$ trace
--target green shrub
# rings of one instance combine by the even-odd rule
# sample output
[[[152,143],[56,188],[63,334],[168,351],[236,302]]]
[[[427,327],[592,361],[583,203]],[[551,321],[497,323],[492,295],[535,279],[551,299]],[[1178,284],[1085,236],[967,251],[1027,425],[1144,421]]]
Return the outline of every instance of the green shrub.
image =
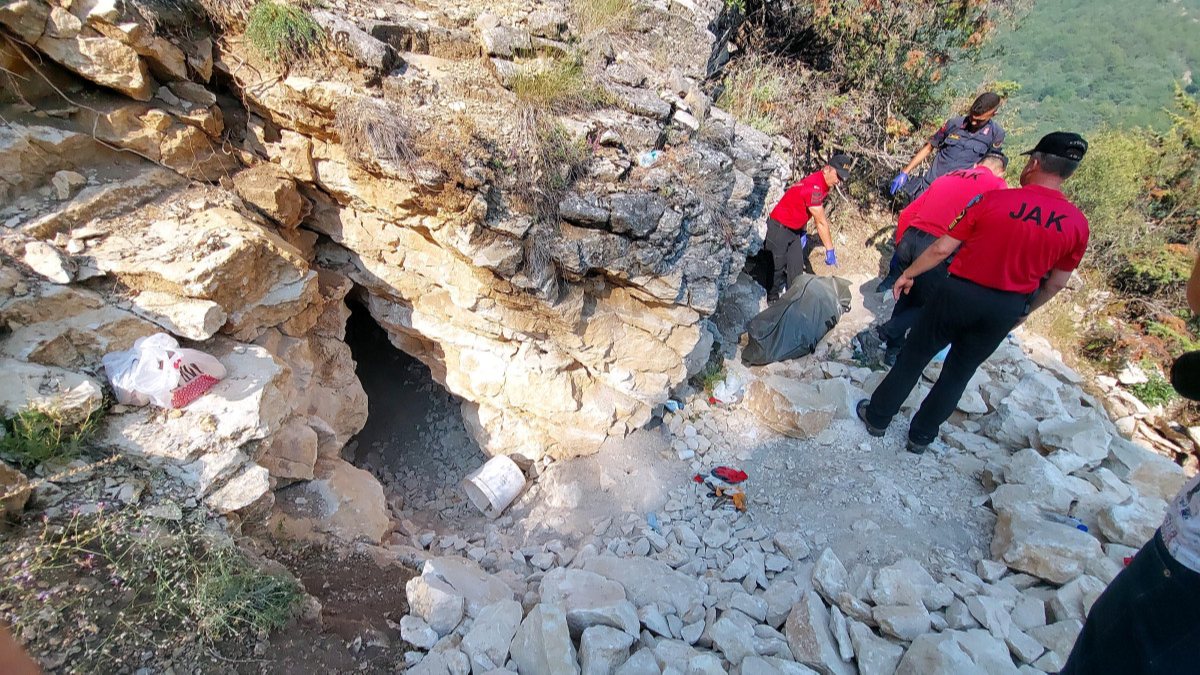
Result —
[[[44,518],[10,536],[0,559],[0,617],[29,639],[28,647],[34,655],[59,653],[65,643],[71,647],[70,672],[134,672],[129,662],[161,662],[178,657],[191,644],[206,646],[219,641],[257,639],[286,625],[295,615],[304,592],[294,579],[261,570],[244,552],[208,530],[204,519],[186,515],[179,521],[163,521],[132,508],[108,509],[102,501],[89,512],[76,508],[61,516]]]
[[[1148,296],[1162,295],[1174,291],[1182,291],[1191,272],[1194,256],[1190,251],[1183,247],[1160,244],[1158,248],[1149,251],[1131,250],[1124,252],[1124,263],[1116,271],[1113,278],[1113,286],[1122,292]]]
[[[567,113],[597,108],[609,102],[607,92],[589,80],[584,73],[580,64],[572,61],[555,61],[546,68],[527,72],[521,71],[512,78],[511,89],[522,103],[552,112]]]
[[[250,9],[246,24],[245,36],[249,43],[263,58],[281,65],[289,65],[308,55],[319,46],[323,37],[323,31],[307,11],[297,6],[266,0],[260,0]]]
[[[1200,350],[1200,342],[1184,331],[1179,330],[1165,323],[1157,321],[1151,321],[1146,325],[1146,330],[1149,335],[1160,339],[1167,343],[1172,353],[1178,354],[1190,351]]]
[[[1156,371],[1150,374],[1147,382],[1130,386],[1130,391],[1147,406],[1164,405],[1175,399],[1177,395],[1170,383]]]
[[[241,634],[247,631],[268,632],[284,627],[290,620],[301,595],[300,589],[293,579],[264,573],[252,565],[239,550],[229,546],[224,546],[211,551],[195,571],[195,591],[190,601],[190,613],[195,618],[201,634],[214,639]]]
[[[0,456],[23,469],[30,469],[48,461],[71,460],[78,455],[83,445],[94,431],[100,415],[96,413],[79,425],[68,424],[59,414],[52,410],[26,409],[4,423],[6,434],[0,441]]]
[[[1129,256],[1146,251],[1161,243],[1161,239],[1148,236],[1150,230],[1146,218],[1139,209],[1146,195],[1152,170],[1153,149],[1146,134],[1136,130],[1107,130],[1089,136],[1089,152],[1076,173],[1065,185],[1066,192],[1088,217],[1092,235],[1090,244],[1092,264],[1111,277]]]

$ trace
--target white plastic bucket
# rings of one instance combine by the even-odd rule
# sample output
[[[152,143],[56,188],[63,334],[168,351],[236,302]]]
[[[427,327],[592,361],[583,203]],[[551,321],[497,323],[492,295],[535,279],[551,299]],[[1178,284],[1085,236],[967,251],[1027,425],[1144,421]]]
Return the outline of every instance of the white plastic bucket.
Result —
[[[492,458],[465,478],[463,482],[463,487],[469,499],[482,513],[491,518],[497,518],[511,503],[522,490],[526,481],[523,473],[516,463],[507,456],[499,455]]]

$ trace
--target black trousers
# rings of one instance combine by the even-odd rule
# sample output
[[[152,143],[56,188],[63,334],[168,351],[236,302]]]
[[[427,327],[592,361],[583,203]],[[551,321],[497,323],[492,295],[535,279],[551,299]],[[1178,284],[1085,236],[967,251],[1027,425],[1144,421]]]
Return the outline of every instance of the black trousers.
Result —
[[[952,414],[974,372],[995,350],[1027,310],[1029,295],[990,289],[957,277],[948,277],[919,317],[895,364],[875,391],[866,410],[867,419],[873,426],[885,428],[898,412],[933,357],[949,344],[950,350],[939,377],[910,423],[909,440],[925,446],[936,439],[940,425]]]
[[[908,332],[916,323],[924,307],[936,293],[948,275],[949,260],[937,267],[917,277],[909,293],[901,295],[897,300],[889,320],[880,326],[880,335],[890,348],[899,348],[903,346]],[[937,240],[936,236],[920,229],[908,228],[896,248],[895,259],[897,266],[896,279],[906,269],[928,248]]]
[[[1157,531],[1153,538],[1136,555],[1130,564],[1120,572],[1094,604],[1061,675],[1083,675],[1117,673],[1123,675],[1154,674],[1159,675],[1190,674],[1200,672],[1200,574],[1182,565],[1169,554]]]
[[[797,231],[786,227],[772,218],[768,218],[764,246],[770,252],[774,266],[772,286],[768,291],[770,297],[776,297],[783,292],[789,282],[801,273],[814,273],[808,257],[815,245],[810,236],[806,246],[801,246],[801,239],[806,231]]]

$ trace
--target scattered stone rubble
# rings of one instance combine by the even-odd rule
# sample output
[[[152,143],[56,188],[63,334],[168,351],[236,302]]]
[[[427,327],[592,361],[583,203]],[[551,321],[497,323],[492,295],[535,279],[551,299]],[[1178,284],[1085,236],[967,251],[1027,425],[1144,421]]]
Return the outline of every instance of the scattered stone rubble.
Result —
[[[465,644],[480,622],[460,607],[491,603],[495,614],[519,601],[525,617],[510,611],[503,625],[488,625],[489,634],[513,640],[490,654],[485,667],[524,673],[945,673],[1055,672],[1063,665],[1090,606],[1163,517],[1164,497],[1182,485],[1184,470],[1169,460],[1120,436],[1095,400],[1080,390],[1076,378],[1038,338],[1025,336],[1028,357],[1014,340],[1005,343],[971,386],[986,410],[955,415],[935,453],[940,459],[974,475],[992,491],[984,504],[998,514],[990,555],[969,568],[931,569],[908,557],[874,568],[841,559],[829,548],[818,549],[800,532],[769,532],[749,514],[711,508],[702,486],[673,490],[663,511],[650,520],[634,513],[606,519],[581,539],[507,550],[512,522],[505,517],[460,543],[414,531],[390,550],[425,566],[423,575],[409,584],[413,635],[430,643],[426,625],[439,628],[427,656],[409,655],[417,672],[463,672]],[[838,415],[847,415],[856,390],[873,388],[880,376],[845,360],[819,363],[825,378],[799,392],[778,378],[755,379],[755,371],[736,370],[756,387],[787,386],[776,396],[809,425],[803,432],[816,436]],[[679,413],[665,415],[670,452],[697,469],[736,459],[703,396],[693,396]],[[484,564],[472,567],[471,591],[450,591],[438,570],[459,546]],[[1002,427],[1011,441],[997,444],[982,431]],[[429,587],[442,591],[436,608],[425,602]],[[1065,520],[1069,515],[1088,526],[1086,533]]]
[[[736,291],[740,311],[716,312],[725,289],[736,289],[742,258],[756,246],[755,223],[788,176],[783,143],[736,123],[705,97],[699,65],[721,47],[706,29],[721,3],[670,2],[670,18],[646,29],[690,46],[662,67],[608,45],[587,62],[618,105],[559,119],[574,137],[595,140],[590,172],[560,201],[553,236],[520,211],[487,158],[463,153],[464,167],[404,169],[385,157],[363,162],[338,134],[337,110],[353,100],[391,106],[398,91],[427,99],[412,112],[416,131],[425,133],[503,118],[513,104],[503,86],[579,38],[555,8],[475,15],[459,7],[416,13],[396,5],[366,16],[320,14],[357,70],[274,72],[233,38],[219,49],[199,33],[181,48],[114,3],[73,3],[68,9],[38,0],[19,0],[0,7],[0,26],[36,51],[4,40],[0,53],[24,83],[20,101],[0,99],[8,124],[0,130],[0,189],[0,325],[0,415],[45,405],[82,420],[104,403],[99,358],[164,329],[221,358],[230,376],[184,411],[112,408],[100,436],[114,450],[166,470],[229,521],[296,538],[359,539],[422,569],[407,587],[412,613],[399,623],[413,673],[869,673],[1053,672],[1061,666],[1094,599],[1156,525],[1185,472],[1171,460],[1126,439],[1129,432],[1175,444],[1179,431],[1147,426],[1137,405],[1115,425],[1069,370],[1035,340],[1006,344],[973,381],[934,454],[984,484],[997,519],[990,554],[973,568],[929,569],[909,558],[872,568],[844,560],[799,532],[770,532],[749,514],[711,510],[700,486],[676,489],[654,521],[633,513],[603,518],[588,537],[518,546],[507,516],[471,534],[442,535],[389,515],[387,497],[376,477],[342,459],[341,450],[366,421],[366,401],[344,338],[347,296],[355,291],[397,346],[422,360],[441,384],[464,399],[464,417],[485,452],[518,452],[541,462],[582,452],[646,424],[671,390],[703,366],[717,339],[735,334],[719,317],[746,315],[759,296]],[[745,407],[776,433],[798,439],[820,436],[883,377],[853,363],[845,345],[823,345],[810,382],[778,377],[770,368],[745,372]],[[728,445],[702,403],[692,400],[665,422],[675,456],[698,469],[729,458]],[[211,84],[216,72],[247,107],[227,116]],[[9,510],[19,509],[23,475],[0,466]],[[636,162],[663,137],[669,146],[651,167]],[[89,90],[87,107],[60,100],[55,87],[75,96]],[[30,70],[42,55],[52,87]],[[458,95],[466,82],[486,96]],[[500,134],[516,148],[519,129]]]

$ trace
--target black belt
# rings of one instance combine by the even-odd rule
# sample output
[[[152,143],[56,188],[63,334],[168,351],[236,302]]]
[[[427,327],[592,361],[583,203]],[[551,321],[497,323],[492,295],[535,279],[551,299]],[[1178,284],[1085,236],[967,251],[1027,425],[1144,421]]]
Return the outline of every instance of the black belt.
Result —
[[[1028,293],[998,289],[990,287],[954,274],[950,274],[949,277],[960,281],[994,293],[1012,296],[1023,299],[1026,304],[1021,316],[1026,316],[1032,311],[1032,302],[1039,292],[1040,288]]]
[[[793,233],[800,235],[805,234],[807,229],[807,223],[799,229],[794,229],[771,217],[768,217],[768,223],[776,225],[776,226]]]
[[[1036,294],[1038,290],[1036,290],[1031,293],[1025,293],[1014,291],[1009,291],[990,287],[980,283],[955,274],[950,274],[949,277],[995,293],[1000,293],[1023,297],[1029,297]]]

